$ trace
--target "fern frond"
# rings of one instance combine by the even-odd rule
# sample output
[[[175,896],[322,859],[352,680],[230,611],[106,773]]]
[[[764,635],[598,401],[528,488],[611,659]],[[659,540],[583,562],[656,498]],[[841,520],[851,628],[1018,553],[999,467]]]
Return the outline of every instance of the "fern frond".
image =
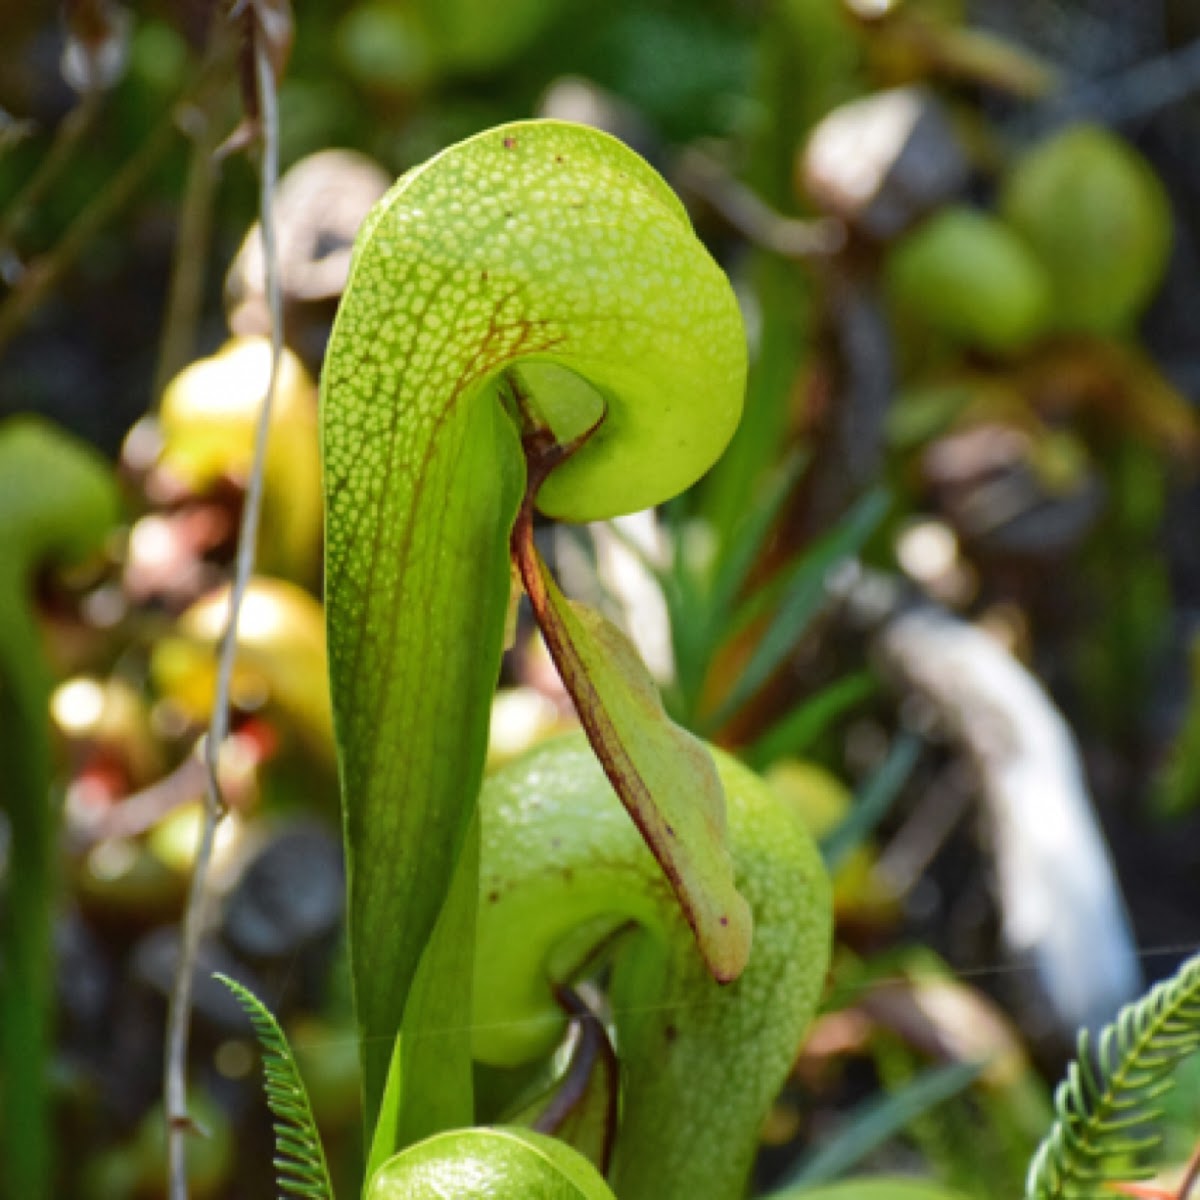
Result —
[[[272,1014],[253,993],[229,977],[218,973],[214,976],[229,988],[250,1019],[263,1052],[264,1089],[268,1106],[273,1116],[277,1156],[274,1160],[279,1188],[284,1197],[300,1197],[304,1200],[335,1200],[322,1146],[305,1087],[285,1036]]]
[[[1126,1006],[1094,1044],[1086,1031],[1080,1034],[1077,1056],[1055,1094],[1056,1120],[1031,1163],[1026,1185],[1026,1200],[1096,1200],[1113,1195],[1105,1184],[1149,1177],[1153,1171],[1140,1160],[1161,1141],[1157,1126],[1162,1116],[1161,1098],[1171,1087],[1174,1068],[1200,1046],[1200,955],[1188,960],[1172,978],[1161,982],[1142,998]]]

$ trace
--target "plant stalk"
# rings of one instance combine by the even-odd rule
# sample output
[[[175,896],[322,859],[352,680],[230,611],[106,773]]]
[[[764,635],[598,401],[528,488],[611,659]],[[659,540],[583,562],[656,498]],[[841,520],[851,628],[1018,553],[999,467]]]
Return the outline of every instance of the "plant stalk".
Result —
[[[260,219],[263,237],[267,293],[271,322],[272,361],[268,385],[257,424],[253,463],[243,508],[227,619],[218,651],[218,673],[213,712],[205,744],[207,787],[204,821],[183,921],[180,952],[168,1014],[164,1087],[168,1129],[168,1179],[170,1200],[187,1200],[186,1138],[193,1128],[187,1113],[187,1052],[192,1006],[193,978],[207,909],[209,872],[217,828],[226,811],[219,778],[219,755],[229,732],[231,683],[236,654],[240,610],[253,569],[264,486],[266,451],[282,348],[282,298],[273,202],[278,174],[278,110],[275,75],[263,37],[254,37],[254,62],[262,135],[260,174]]]

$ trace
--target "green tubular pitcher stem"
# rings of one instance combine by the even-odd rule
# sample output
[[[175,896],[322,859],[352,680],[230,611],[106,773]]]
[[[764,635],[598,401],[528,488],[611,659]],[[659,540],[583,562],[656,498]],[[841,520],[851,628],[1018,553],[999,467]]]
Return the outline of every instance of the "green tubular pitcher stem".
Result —
[[[4,958],[0,989],[0,1048],[2,1052],[2,1103],[4,1195],[48,1197],[50,1173],[48,1128],[49,1110],[47,1081],[53,1005],[52,900],[55,890],[55,825],[50,808],[51,766],[47,723],[51,680],[38,651],[39,632],[27,613],[27,580],[6,562],[0,587],[0,786],[9,823],[6,882],[0,938]],[[0,542],[0,555],[8,548]]]
[[[48,712],[52,678],[44,658],[30,593],[36,568],[51,560],[76,560],[95,550],[116,518],[116,491],[107,467],[92,452],[38,419],[21,417],[0,424],[0,802],[9,825],[3,877],[5,893],[0,910],[0,1111],[0,1193],[25,1200],[48,1200],[52,1193],[49,1081],[54,1002],[53,914],[57,888],[57,817],[51,801],[51,753]]]

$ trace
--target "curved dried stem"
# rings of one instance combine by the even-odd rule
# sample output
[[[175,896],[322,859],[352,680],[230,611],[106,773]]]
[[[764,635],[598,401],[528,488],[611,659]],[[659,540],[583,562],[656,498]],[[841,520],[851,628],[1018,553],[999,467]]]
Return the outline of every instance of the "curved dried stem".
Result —
[[[719,162],[700,151],[690,150],[681,157],[678,167],[681,183],[702,197],[732,227],[754,245],[786,259],[802,262],[824,262],[839,253],[845,247],[846,231],[841,221],[833,218],[806,220],[789,217],[775,211],[747,186],[729,174]]]
[[[231,682],[236,652],[240,611],[254,563],[264,484],[265,455],[282,346],[282,300],[273,204],[278,172],[278,112],[275,73],[264,38],[254,38],[254,63],[261,124],[260,204],[268,301],[271,319],[272,362],[268,386],[257,425],[254,457],[243,509],[228,616],[219,647],[217,684],[211,721],[204,748],[207,779],[205,815],[183,922],[181,945],[168,1016],[164,1086],[168,1128],[169,1200],[187,1200],[186,1139],[192,1127],[186,1109],[187,1051],[192,1005],[192,984],[207,907],[208,877],[217,828],[226,810],[219,779],[219,755],[229,731]]]

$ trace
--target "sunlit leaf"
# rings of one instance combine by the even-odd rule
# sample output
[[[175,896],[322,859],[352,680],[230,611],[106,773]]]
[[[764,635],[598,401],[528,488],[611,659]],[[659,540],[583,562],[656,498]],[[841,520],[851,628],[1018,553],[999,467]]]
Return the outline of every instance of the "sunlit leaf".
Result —
[[[730,285],[695,238],[681,205],[656,173],[622,144],[593,130],[556,122],[528,122],[497,128],[452,148],[403,177],[363,225],[324,369],[322,427],[327,513],[326,595],[332,684],[349,857],[351,957],[364,1059],[368,1131],[373,1125],[418,966],[445,901],[479,788],[509,596],[507,539],[523,488],[523,461],[514,426],[498,400],[497,378],[521,379],[533,407],[565,441],[570,424],[603,422],[584,448],[542,485],[537,505],[550,515],[586,522],[654,505],[690,485],[720,454],[739,416],[745,369],[744,335]],[[450,968],[430,998],[470,985]]]

